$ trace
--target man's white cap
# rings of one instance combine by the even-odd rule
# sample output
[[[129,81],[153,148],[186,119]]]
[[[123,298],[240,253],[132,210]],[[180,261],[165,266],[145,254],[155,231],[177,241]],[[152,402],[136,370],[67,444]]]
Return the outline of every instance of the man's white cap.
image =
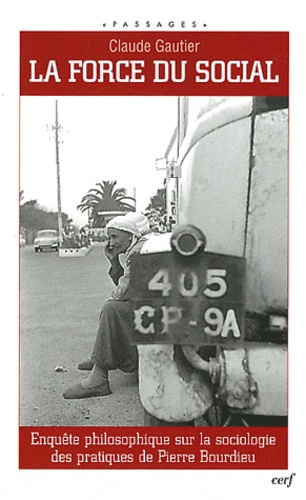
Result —
[[[148,221],[146,217],[140,213],[130,212],[123,216],[119,216],[115,217],[108,222],[106,226],[106,229],[112,228],[128,232],[134,235],[138,238],[150,232],[150,229]]]
[[[128,212],[125,216],[125,218],[133,222],[136,226],[141,236],[143,236],[149,233],[150,232],[150,228],[148,220],[143,214],[135,212]]]

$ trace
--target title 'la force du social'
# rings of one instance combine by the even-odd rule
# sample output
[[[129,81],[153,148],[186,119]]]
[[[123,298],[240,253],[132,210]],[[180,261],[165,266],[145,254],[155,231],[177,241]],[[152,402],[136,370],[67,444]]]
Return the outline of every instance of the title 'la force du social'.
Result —
[[[195,64],[195,83],[202,83],[212,82],[217,83],[225,82],[230,83],[279,83],[279,75],[274,72],[272,60],[261,61],[235,60],[226,61],[220,60],[198,60]],[[69,60],[69,83],[83,82],[88,83],[145,83],[147,74],[145,74],[146,60],[130,60],[124,59],[119,61],[105,60]],[[184,60],[153,60],[153,83],[164,83],[169,81],[177,83],[185,81],[187,73],[188,61]],[[58,83],[62,81],[56,60],[49,60],[44,67],[35,60],[29,60],[30,68],[29,83],[47,83],[51,81]]]

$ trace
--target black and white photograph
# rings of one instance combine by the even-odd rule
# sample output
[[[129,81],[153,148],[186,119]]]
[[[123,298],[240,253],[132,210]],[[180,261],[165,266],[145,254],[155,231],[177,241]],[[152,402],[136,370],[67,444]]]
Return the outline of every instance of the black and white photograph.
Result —
[[[21,122],[20,201],[20,425],[47,426],[141,426],[146,425],[287,426],[287,341],[288,97],[131,97],[22,97],[20,109]]]

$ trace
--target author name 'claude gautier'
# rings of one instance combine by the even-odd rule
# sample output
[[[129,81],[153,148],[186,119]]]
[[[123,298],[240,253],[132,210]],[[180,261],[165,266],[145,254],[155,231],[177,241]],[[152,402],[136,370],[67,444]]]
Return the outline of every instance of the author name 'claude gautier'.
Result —
[[[142,39],[138,41],[126,41],[119,38],[112,38],[109,42],[109,48],[110,52],[115,53],[149,53],[153,49],[159,53],[194,53],[198,52],[200,45],[200,41],[189,41],[186,39],[182,39],[178,41],[166,41],[162,39],[158,39],[153,43],[146,41]]]

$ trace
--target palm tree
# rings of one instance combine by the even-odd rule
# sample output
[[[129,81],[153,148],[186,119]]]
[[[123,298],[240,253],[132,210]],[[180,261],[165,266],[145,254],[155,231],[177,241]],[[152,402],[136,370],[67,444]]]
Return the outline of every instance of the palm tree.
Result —
[[[133,197],[126,197],[126,188],[115,188],[117,181],[103,181],[96,184],[97,188],[90,189],[86,195],[82,198],[81,203],[76,207],[83,213],[88,210],[89,217],[92,221],[92,227],[105,227],[104,215],[99,215],[99,212],[106,211],[123,211],[121,212],[135,211],[135,200]],[[134,205],[132,205],[127,201],[133,201]]]

